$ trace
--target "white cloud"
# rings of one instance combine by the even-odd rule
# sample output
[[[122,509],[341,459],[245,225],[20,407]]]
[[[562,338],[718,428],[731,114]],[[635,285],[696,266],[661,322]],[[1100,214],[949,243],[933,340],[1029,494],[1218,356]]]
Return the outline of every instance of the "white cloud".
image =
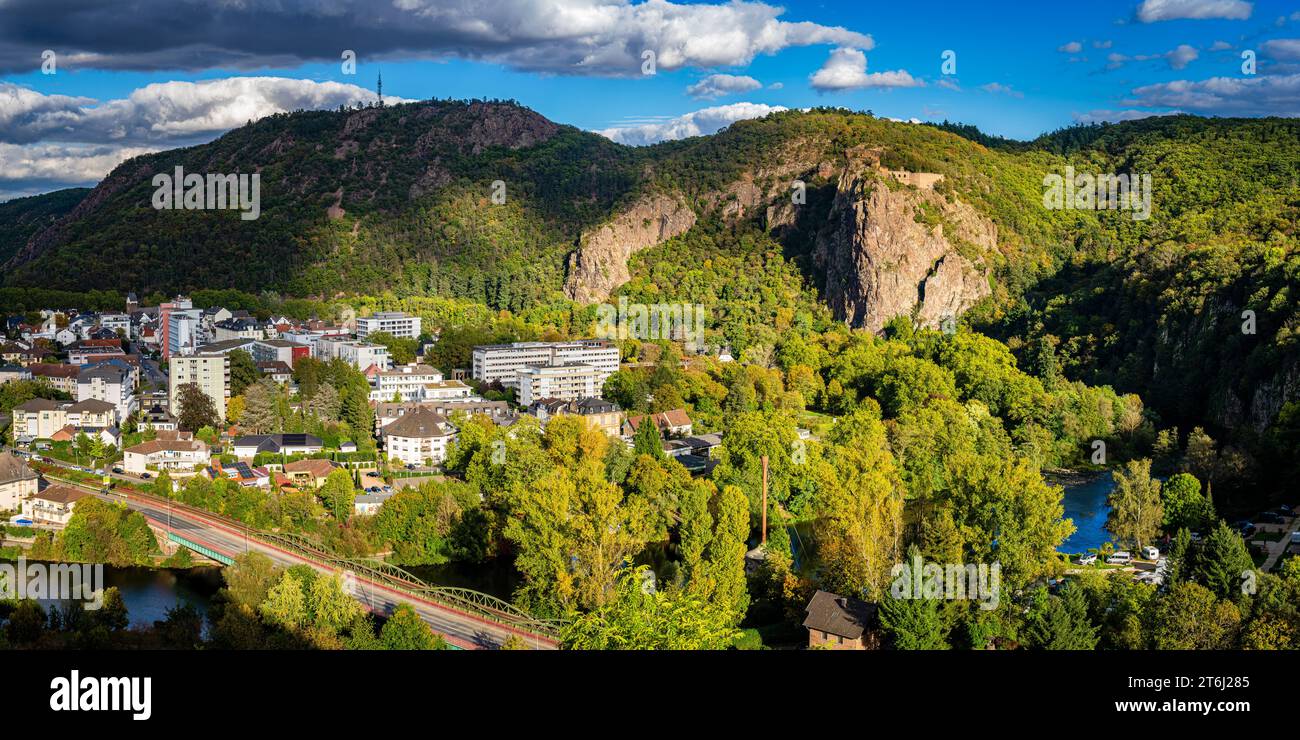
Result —
[[[737,121],[764,117],[769,114],[786,110],[785,107],[743,102],[702,109],[676,117],[643,120],[629,125],[608,128],[596,132],[616,142],[635,146],[651,144],[664,141],[711,134]]]
[[[753,91],[762,87],[762,83],[750,76],[741,76],[726,74],[713,74],[688,87],[686,91],[689,96],[699,99],[711,99],[728,95]]]
[[[1068,53],[1072,54],[1079,53],[1083,47],[1082,43],[1077,41],[1071,41],[1057,48],[1058,52]]]
[[[1011,86],[996,82],[993,82],[980,86],[981,89],[991,94],[1004,94],[1018,98],[1023,98],[1023,93],[1014,90]]]
[[[905,69],[874,73],[867,73],[867,62],[865,54],[862,50],[853,48],[838,48],[833,50],[822,67],[810,76],[810,83],[813,88],[821,92],[869,88],[904,88],[924,86],[924,81],[913,78]]]
[[[100,143],[197,142],[268,115],[302,109],[326,109],[376,99],[373,92],[354,85],[275,77],[233,77],[195,82],[177,81],[151,84],[133,91],[127,98],[104,101],[56,95],[46,95],[9,83],[0,83],[0,142],[25,143],[39,140]],[[405,102],[401,97],[384,96],[389,104]]]
[[[1243,0],[1144,0],[1137,12],[1138,19],[1145,23],[1182,19],[1215,19],[1244,20],[1250,17],[1254,3]]]
[[[1209,50],[1213,52],[1229,50],[1233,48],[1232,44],[1221,40],[1217,41],[1216,40]]]
[[[1110,49],[1113,45],[1113,41],[1109,40],[1094,40],[1092,43],[1093,48],[1098,49]]]
[[[935,84],[939,87],[959,92],[963,89],[960,86],[956,81],[948,77],[942,77]]]
[[[1199,52],[1192,46],[1186,44],[1182,44],[1167,53],[1167,59],[1171,68],[1178,70],[1184,69],[1191,62],[1198,58]]]
[[[1300,61],[1300,39],[1275,39],[1264,42],[1263,47],[1271,58],[1284,61]]]
[[[0,201],[13,197],[35,194],[69,186],[87,186],[96,183],[115,167],[133,157],[154,152],[156,148],[106,145],[52,144],[31,144],[19,145],[0,143]]]
[[[1132,99],[1124,101],[1125,105],[1140,107],[1175,108],[1206,114],[1300,116],[1300,73],[1286,75],[1239,77],[1218,77],[1197,81],[1181,80],[1138,87],[1134,90]]]

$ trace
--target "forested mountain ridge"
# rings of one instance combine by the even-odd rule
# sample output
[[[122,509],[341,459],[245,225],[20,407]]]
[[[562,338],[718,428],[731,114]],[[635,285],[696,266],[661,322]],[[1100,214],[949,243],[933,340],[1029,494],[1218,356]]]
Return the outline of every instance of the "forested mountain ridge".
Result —
[[[13,199],[0,204],[0,266],[9,260],[34,234],[52,224],[72,210],[91,190],[86,188],[69,188],[35,196]]]
[[[790,111],[739,123],[714,135],[634,149],[551,121],[512,103],[429,101],[383,108],[292,113],[250,123],[209,144],[136,158],[119,167],[59,222],[27,234],[0,218],[0,254],[17,254],[3,267],[5,285],[151,292],[227,287],[300,296],[371,295],[390,303],[429,295],[458,299],[517,314],[546,304],[580,316],[579,304],[616,295],[647,301],[691,301],[712,307],[714,340],[769,361],[788,328],[825,326],[837,318],[877,330],[896,311],[928,322],[966,310],[969,323],[1011,346],[1023,367],[1044,380],[1062,375],[1141,394],[1167,425],[1206,425],[1233,450],[1223,456],[1223,480],[1248,480],[1272,466],[1295,472],[1294,448],[1300,437],[1300,365],[1296,356],[1297,225],[1300,210],[1300,122],[1289,119],[1205,119],[1185,115],[1067,129],[1027,142],[999,141],[962,126],[914,126],[838,109]],[[257,221],[241,221],[237,212],[154,211],[151,177],[179,165],[189,172],[260,172],[263,213]],[[1152,175],[1152,217],[1139,221],[1126,211],[1051,210],[1043,206],[1043,178],[1071,166],[1082,173]],[[892,179],[889,172],[941,174],[930,190]],[[894,270],[897,259],[923,253],[927,264]],[[505,186],[505,203],[491,202],[497,180]],[[792,200],[794,181],[803,183],[805,203]]]

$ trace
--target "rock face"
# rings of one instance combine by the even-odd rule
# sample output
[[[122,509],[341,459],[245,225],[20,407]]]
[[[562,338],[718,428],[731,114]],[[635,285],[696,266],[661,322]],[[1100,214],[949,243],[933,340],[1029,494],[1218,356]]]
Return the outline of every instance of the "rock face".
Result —
[[[696,223],[696,214],[680,195],[655,194],[646,196],[635,202],[633,206],[593,232],[584,232],[579,241],[578,249],[570,256],[565,291],[571,299],[585,303],[600,302],[608,298],[613,290],[629,280],[628,260],[633,254],[688,231]]]
[[[963,202],[948,202],[941,194],[907,185],[887,183],[879,170],[851,157],[849,166],[841,173],[827,223],[818,233],[815,260],[826,276],[825,296],[836,317],[853,326],[879,332],[888,320],[899,315],[913,315],[921,324],[934,328],[962,313],[990,292],[982,257],[996,247],[996,226]]]

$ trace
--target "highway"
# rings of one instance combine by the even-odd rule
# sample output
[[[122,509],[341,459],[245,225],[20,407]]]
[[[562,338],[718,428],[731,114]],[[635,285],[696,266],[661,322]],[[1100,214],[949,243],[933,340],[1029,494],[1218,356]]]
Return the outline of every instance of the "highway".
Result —
[[[240,523],[188,507],[167,503],[154,497],[114,492],[104,494],[95,486],[56,479],[60,483],[79,487],[105,500],[123,503],[130,509],[140,513],[159,529],[171,532],[232,559],[250,551],[264,554],[280,567],[305,564],[326,575],[340,572],[329,565],[296,552],[250,536]],[[449,644],[465,649],[496,649],[511,635],[518,635],[530,649],[554,649],[558,647],[553,639],[516,628],[412,594],[358,573],[345,573],[344,582],[354,597],[375,614],[388,615],[401,603],[409,604],[437,633],[444,635]],[[118,479],[136,481],[128,476],[114,475]]]

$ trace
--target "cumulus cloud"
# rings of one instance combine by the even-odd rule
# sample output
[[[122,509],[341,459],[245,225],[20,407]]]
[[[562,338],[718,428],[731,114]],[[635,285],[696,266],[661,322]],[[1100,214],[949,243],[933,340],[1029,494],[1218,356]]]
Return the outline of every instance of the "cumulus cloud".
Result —
[[[1146,54],[1130,56],[1118,53],[1112,53],[1107,56],[1108,63],[1106,68],[1112,70],[1120,68],[1130,61],[1140,61],[1163,60],[1173,69],[1182,70],[1199,57],[1199,51],[1193,46],[1186,44],[1182,44],[1172,50],[1158,54]]]
[[[744,102],[706,108],[675,117],[655,118],[623,126],[608,128],[596,132],[616,142],[635,146],[646,145],[668,140],[675,140],[695,136],[711,134],[737,121],[764,117],[771,113],[785,111],[786,107]]]
[[[1149,85],[1136,88],[1131,99],[1124,104],[1139,107],[1175,108],[1203,114],[1246,116],[1255,115],[1300,116],[1300,73],[1286,75],[1239,77],[1218,77],[1197,81],[1181,80]]]
[[[1109,40],[1094,40],[1092,43],[1093,48],[1098,49],[1110,49],[1113,45],[1113,41]]]
[[[341,50],[355,49],[367,59],[449,57],[496,62],[520,70],[579,75],[630,76],[640,75],[643,50],[655,52],[657,69],[744,66],[760,54],[774,54],[789,47],[829,44],[871,49],[872,37],[842,27],[781,20],[785,9],[751,0],[712,4],[681,4],[660,0],[633,3],[628,0],[397,0],[384,3],[356,0],[280,0],[265,2],[226,0],[217,3],[135,0],[129,14],[114,4],[78,3],[53,15],[46,0],[6,0],[0,3],[0,73],[38,68],[42,48],[58,51],[60,67],[152,70],[283,67],[309,62],[339,62]]]
[[[193,82],[177,81],[150,84],[135,90],[126,98],[99,101],[89,98],[42,94],[11,83],[0,83],[0,142],[21,143],[40,141],[141,143],[158,141],[174,145],[206,140],[223,132],[268,115],[300,109],[324,109],[375,100],[375,93],[355,85],[276,77],[233,77]],[[384,96],[389,105],[407,101],[398,96]]]
[[[1181,44],[1166,55],[1170,67],[1176,70],[1180,70],[1184,68],[1192,61],[1198,58],[1199,54],[1195,48],[1186,44]]]
[[[726,74],[713,74],[688,87],[686,91],[689,96],[699,99],[711,99],[728,95],[749,92],[761,88],[763,84],[751,76],[741,76]]]
[[[872,73],[867,73],[867,62],[865,54],[862,50],[854,48],[838,48],[833,50],[824,65],[809,77],[812,88],[821,92],[871,88],[904,88],[924,86],[924,81],[913,78],[906,70],[900,70]]]
[[[1253,9],[1253,3],[1245,0],[1144,0],[1138,9],[1137,18],[1144,23],[1183,19],[1215,19],[1244,20],[1249,18]]]
[[[1068,53],[1072,54],[1079,53],[1083,47],[1082,43],[1077,41],[1071,41],[1057,48],[1058,52]]]
[[[1300,39],[1275,39],[1264,42],[1263,47],[1267,54],[1274,59],[1284,61],[1300,61]]]
[[[1220,40],[1213,43],[1209,50],[1213,52],[1229,50],[1233,48],[1232,44],[1225,41]]]
[[[44,94],[10,83],[0,83],[0,191],[10,197],[62,187],[94,184],[120,163],[140,154],[207,141],[233,128],[268,115],[300,109],[327,109],[375,99],[374,93],[354,85],[272,77],[236,77],[216,80],[156,83],[135,90],[126,98],[99,101],[91,98]],[[395,96],[384,96],[388,104],[407,102]]]

